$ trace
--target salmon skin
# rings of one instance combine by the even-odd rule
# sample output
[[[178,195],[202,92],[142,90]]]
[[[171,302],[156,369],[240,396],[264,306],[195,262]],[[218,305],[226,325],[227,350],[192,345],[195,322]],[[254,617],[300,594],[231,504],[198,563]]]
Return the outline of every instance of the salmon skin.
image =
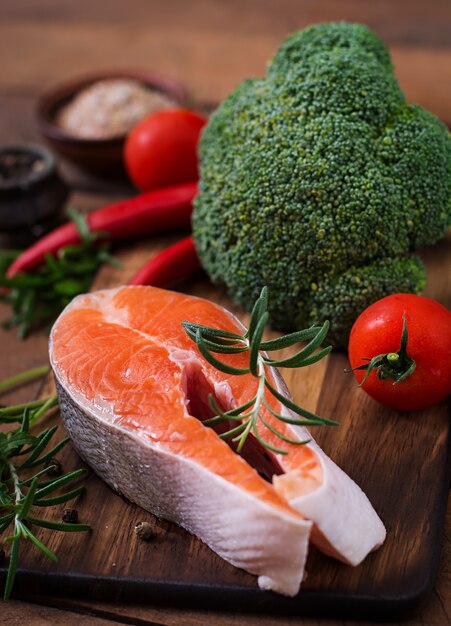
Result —
[[[240,454],[214,430],[201,423],[214,415],[208,401],[210,392],[224,411],[243,405],[254,397],[258,380],[250,374],[235,376],[218,371],[203,358],[180,324],[184,320],[243,334],[243,325],[225,308],[203,299],[151,287],[122,287],[79,296],[61,313],[50,334],[50,357],[65,426],[80,456],[114,489],[156,516],[175,522],[197,536],[226,561],[258,576],[259,587],[292,596],[299,592],[310,540],[326,553],[354,566],[385,541],[385,528],[362,490],[313,442],[300,446],[280,440],[263,424],[258,425],[260,435],[287,454],[271,453],[250,436]],[[264,419],[287,437],[302,440],[311,436],[305,429],[279,421],[265,408]],[[248,366],[248,354],[221,355],[222,360],[242,369]],[[282,378],[275,369],[267,373],[278,392],[289,395]],[[266,398],[274,410],[288,416],[294,416],[273,396]]]

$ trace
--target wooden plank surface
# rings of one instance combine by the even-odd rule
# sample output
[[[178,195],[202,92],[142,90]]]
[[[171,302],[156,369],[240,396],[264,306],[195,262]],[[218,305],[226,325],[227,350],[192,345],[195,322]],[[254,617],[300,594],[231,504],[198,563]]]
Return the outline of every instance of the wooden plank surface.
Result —
[[[369,556],[359,568],[350,568],[322,555],[311,546],[307,563],[308,577],[298,598],[290,599],[259,592],[254,577],[226,563],[195,538],[175,525],[159,520],[118,496],[93,474],[89,476],[86,493],[76,504],[82,522],[91,523],[92,533],[83,536],[40,532],[51,550],[65,557],[56,564],[50,563],[42,553],[32,548],[23,556],[16,583],[18,593],[26,597],[52,593],[58,595],[80,595],[97,599],[112,599],[117,602],[136,601],[200,607],[246,611],[251,601],[259,612],[281,614],[317,614],[390,616],[403,614],[423,601],[433,584],[440,548],[449,480],[449,412],[447,402],[417,414],[402,414],[384,409],[359,390],[352,377],[344,374],[347,362],[344,354],[334,354],[324,361],[306,369],[287,371],[286,381],[295,399],[311,410],[340,421],[339,429],[312,429],[320,445],[364,490],[387,526],[387,539],[382,549]],[[451,294],[451,241],[451,236],[423,254],[429,276],[429,295],[448,301]],[[94,285],[93,289],[124,284],[148,255],[167,242],[160,239],[158,246],[145,242],[120,252],[123,270],[103,268]],[[219,302],[246,320],[247,315],[236,309],[222,291],[210,285],[206,279],[199,278],[182,285],[182,290]],[[151,524],[155,537],[150,543],[142,543],[132,530],[140,520]],[[81,466],[79,457],[69,448],[59,457],[66,472]],[[50,520],[60,513],[51,510],[44,513]],[[282,357],[289,356],[293,350],[285,350]]]
[[[156,30],[150,38],[145,29],[137,29],[135,25],[95,25],[80,23],[61,25],[57,23],[44,24],[38,29],[35,22],[16,23],[8,20],[2,26],[5,30],[0,42],[0,93],[16,96],[38,96],[45,89],[71,76],[78,76],[101,68],[116,67],[153,67],[188,85],[192,95],[200,101],[220,101],[244,78],[263,75],[268,60],[276,50],[277,46],[290,29],[280,35],[264,32],[242,37],[236,46],[231,46],[231,33],[226,31],[212,32],[195,26],[191,32],[182,24],[172,29],[174,45],[168,48],[167,32]],[[401,85],[410,101],[420,103],[450,124],[451,81],[448,74],[451,61],[451,49],[420,48],[409,45],[395,45],[391,47],[396,74]],[[33,58],[33,63],[20,65],[15,73],[10,71],[11,52],[17,41],[23,41],[21,53]],[[94,39],[102,58],[92,55],[90,44]],[[152,65],[142,62],[147,58],[153,59]],[[72,54],[77,47],[77,56]]]
[[[85,70],[114,65],[126,66],[137,65],[165,71],[187,83],[198,99],[218,100],[244,77],[261,73],[265,62],[285,34],[314,21],[342,18],[365,21],[392,44],[397,74],[408,96],[424,105],[449,122],[451,87],[449,69],[451,62],[451,7],[448,1],[416,2],[403,3],[384,0],[378,3],[284,0],[280,2],[261,1],[231,2],[210,1],[178,2],[146,2],[135,0],[125,3],[115,1],[91,3],[62,3],[55,0],[44,0],[40,2],[3,0],[0,7],[0,135],[1,141],[36,138],[32,114],[35,98],[44,87]],[[290,623],[317,624],[316,620],[293,618],[279,620],[274,617],[242,617],[225,614],[96,603],[52,597],[44,601],[61,608],[55,610],[12,602],[5,608],[1,607],[2,622],[13,624],[33,623],[75,623],[71,612],[93,613],[116,622],[174,624],[267,624]],[[448,516],[443,555],[437,585],[419,617],[412,624],[448,624],[451,605],[451,521]],[[21,345],[11,334],[1,333],[0,375],[4,376],[42,362],[46,351],[46,338],[37,334]],[[429,293],[451,305],[450,278],[428,286]],[[77,193],[71,204],[92,208],[102,205],[103,197]],[[151,249],[144,243],[128,254],[130,272]],[[318,388],[313,382],[306,393],[314,405],[317,400]],[[443,258],[431,256],[429,260],[443,274]],[[16,400],[33,390],[21,390],[12,396]],[[106,279],[114,284],[114,276]]]

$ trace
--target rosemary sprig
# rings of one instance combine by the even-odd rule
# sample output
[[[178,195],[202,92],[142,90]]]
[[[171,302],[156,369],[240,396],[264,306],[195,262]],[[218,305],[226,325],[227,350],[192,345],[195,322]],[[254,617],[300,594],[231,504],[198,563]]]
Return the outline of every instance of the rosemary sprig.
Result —
[[[297,368],[311,365],[326,356],[332,350],[331,346],[316,351],[325,339],[329,326],[328,320],[321,326],[315,326],[288,334],[277,339],[263,341],[263,334],[269,318],[268,309],[268,289],[264,287],[252,310],[248,331],[243,335],[186,321],[181,322],[187,334],[197,345],[200,352],[207,361],[217,369],[227,374],[238,375],[252,374],[258,381],[257,391],[255,396],[245,404],[227,411],[222,411],[212,395],[209,396],[209,403],[216,415],[202,422],[208,426],[234,423],[233,427],[218,436],[224,439],[231,438],[237,445],[237,452],[241,451],[250,433],[266,448],[276,453],[286,455],[287,451],[272,445],[260,435],[258,428],[259,421],[280,439],[291,444],[302,445],[310,440],[297,440],[287,437],[268,422],[262,414],[263,406],[274,417],[283,422],[294,425],[307,426],[338,425],[336,421],[323,418],[302,408],[273,387],[267,378],[267,368]],[[230,355],[249,352],[248,368],[238,368],[223,362],[212,353]],[[309,342],[293,356],[285,359],[272,359],[266,353],[288,347],[305,341]],[[280,414],[273,410],[266,398],[268,392],[277,399],[291,412],[300,417]]]
[[[99,237],[105,233],[90,232],[85,216],[69,208],[68,214],[75,223],[80,234],[81,243],[62,248],[55,257],[50,254],[46,255],[44,266],[32,272],[21,272],[10,278],[6,277],[7,269],[19,252],[15,251],[4,251],[0,257],[0,287],[6,287],[7,292],[0,290],[0,299],[10,304],[12,309],[12,316],[2,324],[7,328],[17,327],[19,338],[24,339],[31,329],[45,321],[52,321],[75,295],[88,291],[99,267],[106,262],[116,266],[119,262],[108,253],[109,244],[105,242],[99,243]]]
[[[37,435],[30,433],[30,427],[46,415],[57,403],[56,395],[42,400],[0,409],[0,424],[17,423],[15,428],[0,432],[0,536],[7,532],[11,526],[13,530],[5,537],[4,541],[11,544],[9,563],[3,595],[5,600],[9,598],[13,587],[19,559],[20,549],[23,541],[30,541],[52,560],[57,560],[56,556],[35,534],[30,527],[35,526],[53,530],[69,532],[88,531],[90,527],[84,524],[70,524],[42,519],[34,508],[58,505],[76,497],[83,492],[84,486],[79,486],[68,491],[59,491],[64,487],[71,485],[85,474],[86,470],[80,469],[46,480],[51,473],[52,461],[57,453],[69,442],[67,437],[48,450],[49,445],[57,430],[56,426],[45,429]],[[47,366],[30,370],[0,383],[0,389],[2,390],[44,374],[48,371]]]

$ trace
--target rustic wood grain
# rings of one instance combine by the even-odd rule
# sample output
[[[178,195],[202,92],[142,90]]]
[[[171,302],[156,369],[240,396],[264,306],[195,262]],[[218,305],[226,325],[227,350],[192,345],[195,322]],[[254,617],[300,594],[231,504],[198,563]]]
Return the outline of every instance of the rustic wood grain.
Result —
[[[311,2],[307,0],[230,0],[226,3],[219,0],[168,0],[164,3],[139,0],[62,3],[57,0],[3,0],[0,6],[0,140],[37,139],[33,117],[35,97],[49,85],[83,71],[100,67],[137,65],[167,72],[187,83],[198,99],[219,100],[246,76],[262,73],[266,60],[286,33],[311,22],[329,19],[346,19],[366,22],[391,44],[397,73],[409,99],[419,102],[450,122],[451,6],[447,0],[401,2],[389,0],[370,3],[353,0]],[[210,612],[106,603],[54,596],[40,600],[61,608],[53,609],[16,602],[0,606],[0,622],[17,626],[24,624],[116,623],[181,625],[228,624],[302,624],[311,626],[325,623],[344,626],[345,622],[271,616],[256,617]],[[439,578],[418,618],[408,622],[412,625],[427,624],[439,626],[450,623],[451,593],[451,516],[449,506]],[[46,338],[38,333],[24,343],[18,342],[12,334],[0,331],[0,377],[41,363],[46,357]],[[440,433],[427,432],[423,442],[424,424],[415,428],[413,446],[396,466],[407,473],[407,462],[412,466],[400,495],[401,504],[408,506],[414,487],[412,476],[426,485],[438,482],[426,458],[424,474],[414,451],[425,455],[426,445],[434,454],[440,445]],[[449,239],[423,254],[430,271],[427,293],[451,306],[450,243]],[[327,410],[341,410],[345,399],[337,407],[322,396],[319,382],[325,373],[319,369],[302,381],[302,387],[288,381],[298,398],[313,408],[319,403]],[[368,426],[374,435],[371,417],[382,426],[375,435],[377,449],[382,454],[380,438],[387,438],[387,416],[382,421],[369,399],[364,399],[359,410],[352,390],[350,414],[354,422]],[[165,242],[141,242],[126,253],[130,274],[150,252]],[[218,296],[225,302],[224,294],[212,290],[202,278],[195,283],[183,285],[183,289]],[[72,203],[88,209],[100,206],[103,197],[77,195]],[[31,388],[18,390],[5,399],[18,400],[39,392],[39,384]],[[372,491],[375,479],[371,472],[382,460],[376,459],[374,468],[358,467]],[[108,271],[98,277],[102,284],[117,285],[118,275]],[[396,415],[395,424],[401,430],[410,426],[410,420],[421,421],[419,415],[403,420]],[[351,461],[342,449],[343,443],[340,438],[337,452],[345,465]],[[395,538],[406,539],[407,529],[394,525]],[[336,446],[327,433],[323,442],[326,449]],[[65,170],[77,187],[82,179]],[[82,180],[82,184],[94,191],[91,181]],[[113,194],[122,193],[121,188],[110,188]],[[417,509],[413,509],[408,518],[415,518]],[[0,319],[8,313],[0,307]],[[408,519],[407,523],[411,528],[416,519]],[[108,537],[121,536],[112,530]],[[355,435],[347,421],[345,428]],[[371,493],[376,501],[381,495]]]
[[[326,20],[339,20],[360,21],[366,23],[389,43],[419,43],[434,46],[449,46],[449,36],[450,9],[448,0],[433,0],[425,6],[423,0],[410,0],[407,12],[399,0],[382,0],[372,3],[355,0],[323,0],[316,2],[308,0],[229,0],[225,2],[206,0],[196,0],[188,3],[184,0],[173,0],[164,3],[152,1],[128,0],[126,5],[120,0],[108,0],[108,11],[102,10],[102,3],[81,2],[64,4],[57,0],[40,0],[39,4],[32,0],[3,0],[0,9],[0,19],[8,19],[21,22],[32,20],[41,25],[50,22],[66,23],[75,21],[98,24],[146,24],[147,28],[170,31],[176,23],[185,24],[187,31],[202,26],[212,32],[228,29],[240,36],[247,36],[251,33],[272,31],[280,38],[288,32],[315,22]]]

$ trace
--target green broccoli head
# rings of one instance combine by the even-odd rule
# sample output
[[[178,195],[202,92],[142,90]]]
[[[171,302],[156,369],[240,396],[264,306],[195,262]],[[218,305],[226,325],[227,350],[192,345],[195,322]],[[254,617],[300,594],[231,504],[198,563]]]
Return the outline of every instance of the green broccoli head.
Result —
[[[299,327],[330,318],[335,344],[344,345],[353,321],[364,308],[382,296],[399,291],[419,292],[425,285],[425,273],[420,261],[410,253],[418,247],[438,240],[451,222],[451,139],[444,125],[419,106],[408,105],[394,77],[388,51],[375,34],[361,24],[319,24],[289,37],[272,59],[266,78],[246,81],[236,89],[214,113],[204,131],[200,145],[201,181],[193,218],[193,232],[200,259],[213,281],[225,283],[237,302],[249,308],[265,284],[271,289],[269,307],[273,325],[282,328]]]

